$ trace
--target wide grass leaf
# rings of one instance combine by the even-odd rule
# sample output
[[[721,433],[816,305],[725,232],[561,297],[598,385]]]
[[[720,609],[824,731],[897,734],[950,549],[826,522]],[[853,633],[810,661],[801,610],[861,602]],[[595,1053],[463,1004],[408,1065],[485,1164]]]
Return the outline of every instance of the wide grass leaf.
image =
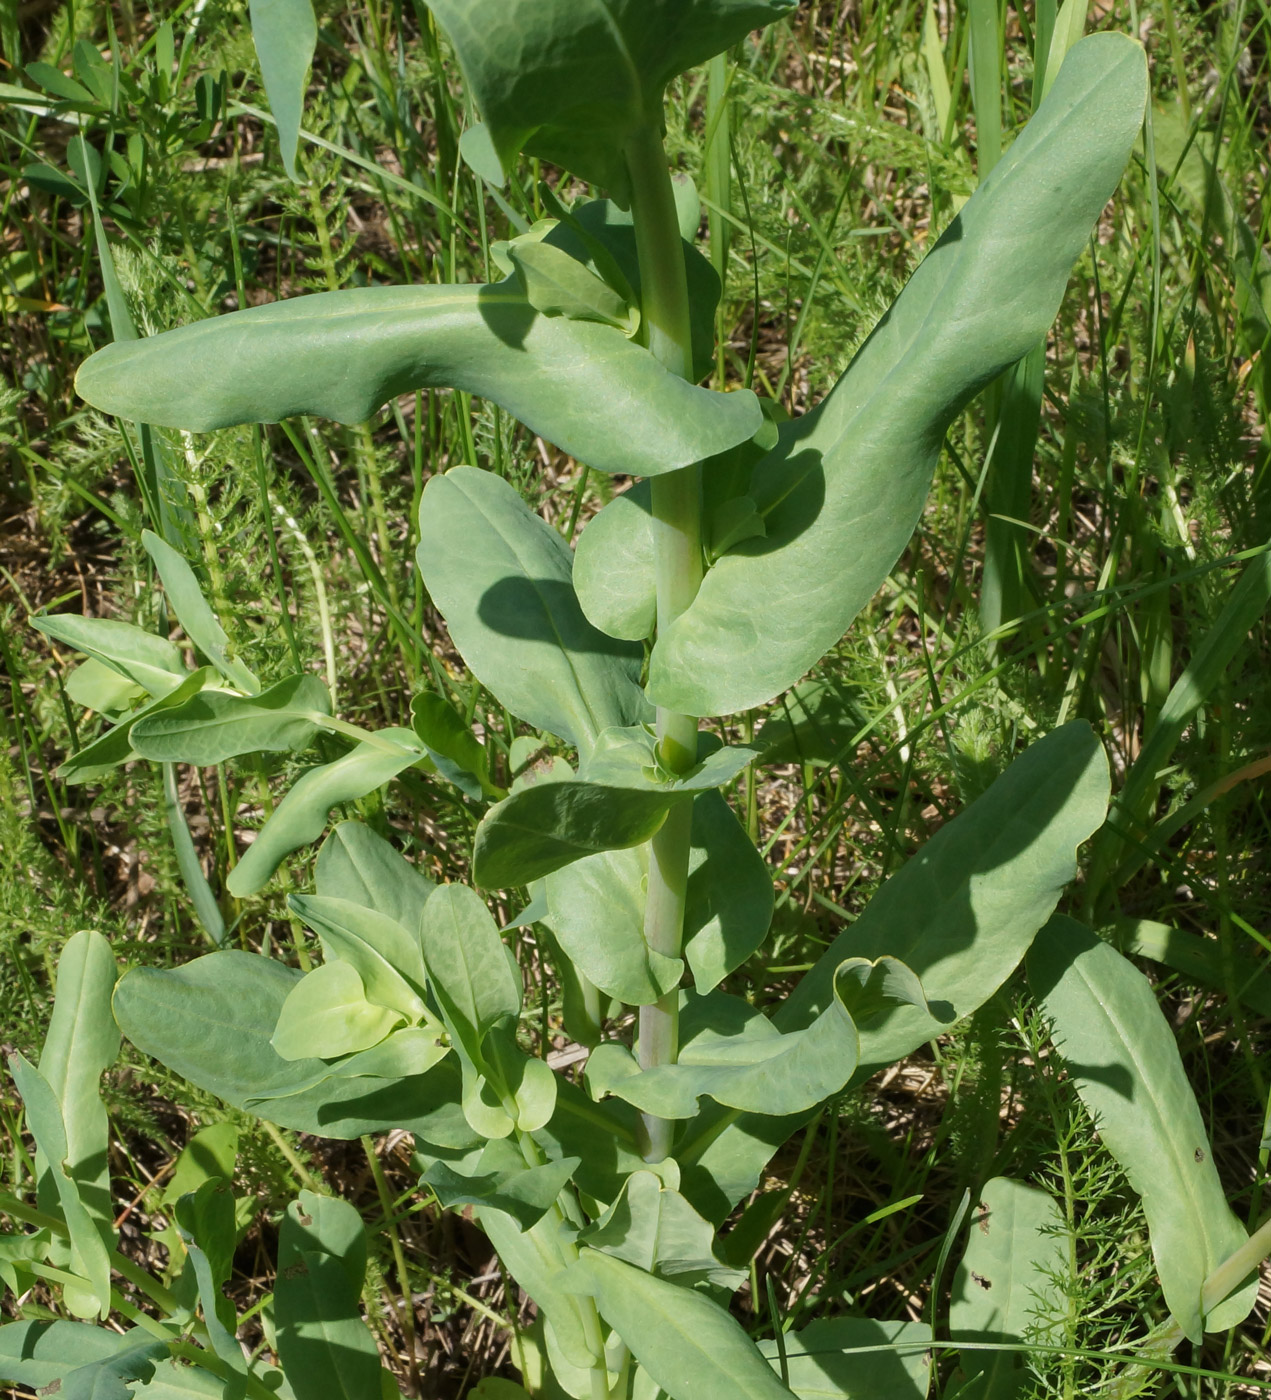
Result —
[[[541,314],[529,305],[515,278],[493,286],[415,286],[350,289],[310,295],[212,317],[144,340],[117,342],[98,351],[80,367],[75,383],[81,396],[101,410],[159,425],[204,432],[246,422],[271,422],[310,413],[354,425],[365,421],[390,399],[421,388],[455,387],[489,399],[570,455],[602,471],[650,475],[681,468],[751,438],[763,422],[757,400],[749,391],[721,394],[689,385],[616,328]]]
[[[1148,90],[1142,47],[1124,36],[1106,32],[1084,40],[1071,51],[1039,111],[928,255],[825,401],[804,417],[781,428],[778,446],[755,467],[748,492],[764,518],[766,536],[741,542],[711,567],[694,602],[658,639],[651,658],[648,693],[657,705],[696,715],[726,714],[763,704],[798,680],[840,637],[886,578],[920,518],[945,430],[972,395],[1041,340],[1058,308],[1072,266],[1086,246],[1090,230],[1116,186],[1139,131]]]
[[[240,898],[256,893],[266,884],[280,863],[290,852],[317,839],[325,827],[330,809],[338,804],[364,797],[425,756],[413,732],[389,728],[360,743],[349,753],[334,762],[307,771],[296,781],[225,882],[231,893]]]
[[[1038,1316],[1062,1316],[1067,1302],[1055,1281],[1068,1275],[1068,1240],[1057,1203],[1048,1193],[1006,1177],[996,1177],[984,1184],[965,1250],[954,1277],[949,1317],[951,1336],[955,1341],[1021,1343],[1034,1328]],[[1011,1400],[1028,1376],[1024,1356],[1017,1352],[963,1351],[962,1366],[969,1377],[984,1375],[983,1389],[976,1392],[986,1400]]]
[[[315,676],[299,675],[285,679],[261,694],[239,695],[204,689],[179,706],[164,708],[139,720],[131,729],[132,747],[143,757],[158,761],[210,766],[253,752],[288,752],[305,748],[317,727],[316,715],[330,715],[330,696],[324,683]]]
[[[905,1056],[981,1006],[1009,978],[1076,872],[1076,849],[1104,821],[1109,793],[1108,761],[1092,731],[1084,722],[1073,722],[1043,738],[1018,757],[984,794],[944,827],[890,878],[856,921],[841,932],[773,1018],[784,1031],[805,1026],[827,1003],[839,964],[852,958],[898,957],[920,977],[929,1008],[901,1004],[861,1027],[861,1075]],[[738,1119],[721,1131],[717,1115],[708,1112],[691,1128],[678,1154],[686,1169],[685,1190],[704,1213],[717,1219],[750,1189],[777,1146],[795,1129],[796,1119],[755,1115]]]
[[[1096,1122],[1102,1140],[1142,1198],[1153,1254],[1168,1307],[1187,1337],[1199,1344],[1203,1331],[1222,1331],[1243,1321],[1257,1297],[1256,1279],[1204,1317],[1201,1300],[1204,1281],[1227,1257],[1246,1243],[1247,1235],[1228,1204],[1196,1099],[1186,1077],[1175,1038],[1148,980],[1119,953],[1077,922],[1058,915],[1047,925],[1028,956],[1028,973],[1080,1097]]]
[[[854,1317],[818,1320],[805,1328],[784,1332],[780,1349],[776,1340],[760,1340],[758,1348],[776,1370],[784,1353],[790,1388],[800,1400],[923,1400],[929,1389],[931,1366],[931,1328],[925,1323],[895,1321],[883,1322]]]
[[[701,1293],[656,1277],[611,1255],[588,1249],[582,1252],[576,1275],[590,1287],[602,1316],[623,1340],[644,1369],[672,1400],[789,1400],[793,1392],[784,1386],[737,1321],[723,1308]]]
[[[609,187],[626,203],[628,182],[622,147],[634,133],[650,125],[661,128],[664,88],[673,77],[737,43],[749,33],[790,12],[793,0],[596,0],[581,6],[571,0],[428,0],[456,50],[465,77],[505,171],[522,149],[567,169],[587,181]]]
[[[586,753],[604,728],[631,724],[645,717],[648,708],[640,688],[641,648],[605,636],[584,619],[572,586],[572,556],[562,537],[529,509],[513,487],[498,475],[460,466],[430,480],[422,498],[417,561],[428,592],[445,619],[451,637],[472,672],[509,710],[535,727],[557,735]]]

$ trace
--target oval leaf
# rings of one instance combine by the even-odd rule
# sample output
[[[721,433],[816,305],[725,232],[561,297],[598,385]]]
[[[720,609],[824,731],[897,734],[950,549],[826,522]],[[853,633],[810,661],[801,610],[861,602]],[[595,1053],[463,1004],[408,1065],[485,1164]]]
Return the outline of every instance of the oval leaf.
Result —
[[[371,1048],[386,1038],[404,1019],[401,1014],[368,1002],[362,980],[350,962],[334,961],[314,969],[297,983],[284,1003],[270,1042],[281,1057],[290,1061],[312,1058],[331,1059]]]

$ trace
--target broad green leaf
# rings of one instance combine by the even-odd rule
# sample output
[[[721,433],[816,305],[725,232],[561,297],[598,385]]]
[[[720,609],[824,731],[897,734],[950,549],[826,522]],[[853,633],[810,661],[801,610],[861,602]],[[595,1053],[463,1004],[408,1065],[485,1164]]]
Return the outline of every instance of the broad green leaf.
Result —
[[[840,682],[814,680],[802,683],[783,696],[757,733],[754,743],[763,750],[760,762],[766,765],[806,763],[825,764],[848,758],[853,738],[868,725],[869,718],[857,693]]]
[[[240,899],[256,892],[266,884],[280,863],[291,851],[320,837],[332,807],[367,795],[424,757],[415,735],[406,730],[388,729],[376,733],[337,761],[306,771],[289,791],[226,881],[228,891]]]
[[[419,941],[393,919],[355,903],[320,895],[291,895],[290,906],[320,935],[326,961],[341,960],[354,966],[370,1000],[416,1020],[426,1016],[426,1007],[423,998],[426,976]]]
[[[233,950],[210,954],[175,970],[135,968],[118,983],[113,1003],[116,1019],[129,1041],[183,1077],[238,1108],[247,1108],[281,1126],[342,1140],[399,1126],[419,1134],[425,1141],[459,1149],[471,1145],[472,1135],[459,1109],[460,1082],[458,1069],[447,1059],[426,1073],[395,1081],[341,1077],[320,1060],[286,1061],[269,1044],[286,998],[302,974],[268,958]]]
[[[109,773],[120,764],[139,757],[131,742],[132,729],[136,724],[169,708],[180,706],[215,680],[215,673],[209,666],[190,673],[173,689],[161,697],[123,715],[110,729],[66,759],[58,768],[58,776],[71,785],[95,781]]]
[[[1248,1236],[1228,1205],[1196,1099],[1187,1080],[1172,1031],[1146,978],[1116,951],[1078,923],[1057,915],[1041,933],[1028,958],[1029,977],[1081,1099],[1097,1123],[1100,1137],[1142,1198],[1152,1249],[1167,1305],[1186,1336],[1199,1343],[1203,1330],[1221,1331],[1241,1323],[1255,1301],[1256,1279],[1204,1317],[1200,1307],[1204,1281],[1224,1259],[1244,1244]]]
[[[534,1133],[535,1139],[549,1157],[578,1156],[582,1161],[573,1178],[579,1189],[597,1201],[606,1204],[615,1200],[630,1173],[646,1168],[637,1143],[638,1114],[631,1106],[617,1099],[610,1099],[598,1104],[592,1101],[582,1088],[558,1075],[555,1111],[550,1121]],[[663,1171],[662,1163],[651,1170]]]
[[[700,794],[694,802],[687,897],[684,920],[684,953],[698,993],[708,993],[758,949],[768,931],[775,902],[770,871],[722,793],[711,791]]]
[[[567,1158],[532,1167],[528,1166],[519,1148],[505,1139],[489,1142],[470,1172],[459,1172],[443,1161],[434,1161],[420,1179],[434,1191],[444,1209],[466,1204],[498,1210],[515,1219],[523,1229],[529,1229],[541,1219],[567,1184],[579,1163],[579,1158]]]
[[[486,889],[528,884],[574,861],[603,850],[620,850],[650,839],[674,804],[731,781],[754,759],[757,750],[744,746],[720,747],[711,735],[699,739],[699,762],[681,775],[660,768],[654,737],[644,726],[604,731],[598,738],[578,781],[537,784],[514,794],[490,809],[480,823],[474,845],[473,868],[475,882]]]
[[[357,821],[345,821],[335,826],[321,848],[315,866],[315,890],[318,895],[337,898],[361,905],[393,919],[413,934],[418,928],[423,907],[434,887],[431,881],[414,865],[366,825]]]
[[[639,313],[615,290],[578,260],[562,249],[542,240],[528,243],[511,242],[507,250],[508,259],[516,269],[530,305],[546,316],[562,315],[574,320],[594,321],[615,327],[628,336],[633,336],[639,324]]]
[[[190,565],[180,553],[150,530],[142,530],[141,542],[153,561],[169,598],[173,614],[189,639],[231,684],[248,694],[256,694],[260,689],[259,680],[241,661],[231,655],[231,643],[204,596],[202,589]]]
[[[425,906],[421,926],[421,937],[430,984],[453,1036],[461,1042],[471,1062],[482,1065],[482,1045],[491,1028],[520,1014],[523,993],[520,975],[485,904],[474,891],[462,885],[448,884],[437,888]]]
[[[277,124],[281,155],[288,177],[297,183],[300,179],[296,159],[308,69],[316,47],[318,28],[311,0],[250,0],[249,12],[252,35],[271,111]]]
[[[68,697],[86,708],[113,717],[116,713],[125,712],[137,701],[147,695],[143,689],[111,667],[93,658],[87,658],[73,669],[66,678],[65,687]]]
[[[125,1355],[138,1344],[138,1331],[121,1334],[105,1328],[77,1322],[29,1319],[0,1325],[0,1379],[48,1394],[63,1393],[61,1383],[78,1369]]]
[[[109,1173],[109,1121],[100,1094],[100,1077],[119,1056],[120,1036],[111,1012],[111,998],[118,972],[109,943],[100,933],[84,930],[71,935],[59,958],[53,1011],[39,1059],[39,1072],[57,1099],[68,1145],[61,1164],[74,1180],[86,1212],[95,1220],[108,1248],[114,1244],[113,1209]],[[52,1163],[36,1160],[41,1179],[53,1169]],[[49,1199],[52,1180],[40,1189],[41,1201]]]
[[[641,649],[603,636],[583,618],[571,583],[571,554],[562,537],[531,511],[507,480],[471,467],[459,467],[430,480],[422,497],[417,561],[427,590],[445,619],[453,642],[474,674],[510,710],[536,728],[559,735],[585,754],[603,729],[635,723],[648,713],[640,686]]]
[[[53,639],[107,665],[155,697],[162,697],[176,689],[189,675],[179,647],[167,639],[129,623],[108,619],[80,617],[72,614],[44,614],[30,617],[31,625]]]
[[[110,1312],[110,1265],[108,1251],[97,1222],[86,1208],[74,1177],[67,1166],[69,1148],[65,1123],[55,1091],[43,1075],[19,1053],[9,1057],[10,1070],[23,1101],[27,1126],[45,1163],[69,1235],[71,1271],[86,1280],[90,1294],[82,1295],[83,1313],[88,1316],[95,1311],[103,1320]]]
[[[248,753],[297,751],[306,747],[316,728],[315,715],[330,715],[330,696],[324,683],[313,675],[300,675],[287,678],[258,695],[236,695],[218,690],[202,690],[179,706],[166,707],[135,722],[131,732],[131,744],[138,754],[151,760],[211,766]]]
[[[312,970],[295,985],[284,1003],[270,1043],[283,1059],[292,1061],[310,1058],[332,1059],[371,1048],[385,1039],[404,1019],[402,1014],[368,1002],[361,977],[352,963],[334,960]]]
[[[954,1277],[949,1316],[950,1336],[955,1341],[1019,1343],[1045,1329],[1046,1321],[1065,1316],[1067,1300],[1055,1281],[1068,1275],[1068,1243],[1058,1205],[1048,1193],[1008,1178],[994,1177],[982,1189],[964,1253]],[[963,1351],[962,1366],[969,1377],[984,1375],[983,1387],[975,1392],[986,1400],[1009,1400],[1018,1393],[1027,1375],[1024,1356],[1018,1352]]]
[[[640,641],[652,635],[656,621],[655,543],[651,510],[651,486],[641,481],[608,503],[584,528],[575,550],[573,578],[582,612],[595,627],[613,638]]]
[[[475,800],[480,800],[484,794],[499,795],[499,791],[490,782],[486,752],[469,725],[448,701],[434,692],[422,692],[411,700],[411,718],[413,730],[427,748],[440,773]]]
[[[444,1040],[444,1030],[441,1023],[430,1017],[423,1025],[406,1027],[395,1031],[371,1048],[351,1055],[338,1063],[329,1066],[331,1076],[342,1078],[355,1077],[374,1078],[398,1081],[425,1074],[449,1053],[449,1046]]]
[[[471,1393],[471,1400],[531,1400],[529,1393],[521,1386],[514,1382],[498,1377],[487,1377],[482,1379]]]
[[[974,393],[1042,340],[1061,300],[1071,267],[1085,247],[1092,225],[1115,188],[1140,128],[1146,96],[1146,67],[1142,47],[1122,35],[1103,32],[1074,46],[1037,113],[911,278],[825,401],[806,416],[782,428],[778,447],[755,467],[749,490],[765,520],[766,538],[745,540],[711,567],[692,606],[657,638],[650,665],[648,693],[655,704],[697,716],[730,713],[764,703],[798,680],[842,635],[892,569],[921,515],[945,429]]]
[[[135,1382],[148,1380],[155,1373],[155,1363],[168,1355],[167,1343],[155,1338],[140,1327],[127,1334],[127,1343],[115,1354],[87,1364],[65,1374],[56,1392],[60,1400],[131,1400],[136,1393]],[[225,1400],[234,1400],[234,1394],[227,1390]]]
[[[326,292],[231,312],[138,341],[118,342],[98,351],[80,367],[75,384],[82,397],[104,411],[160,425],[204,432],[244,422],[272,422],[308,413],[357,425],[398,395],[422,388],[455,387],[491,400],[575,458],[601,471],[653,475],[692,464],[753,436],[762,420],[757,401],[748,390],[722,394],[695,387],[664,368],[650,353],[610,326],[541,315],[530,306],[515,279],[490,286],[387,286]]]
[[[622,149],[633,135],[648,127],[661,129],[663,90],[671,79],[791,11],[791,0],[599,0],[581,7],[566,0],[428,0],[455,48],[467,83],[505,171],[521,150],[566,168],[587,181],[609,187],[626,204],[628,181]]]
[[[732,1292],[743,1282],[746,1272],[725,1266],[716,1255],[714,1229],[683,1197],[651,1171],[633,1172],[616,1202],[605,1214],[581,1233],[578,1241],[636,1266],[646,1272],[688,1284],[709,1281]]]
[[[845,1087],[858,1063],[859,1039],[856,1025],[838,992],[844,978],[853,986],[850,964],[835,982],[836,993],[829,1005],[807,1028],[782,1034],[761,1012],[716,990],[704,997],[684,992],[680,1032],[682,1040],[677,1062],[640,1070],[632,1052],[616,1042],[606,1042],[593,1051],[586,1068],[587,1085],[594,1098],[611,1092],[644,1112],[665,1118],[695,1118],[702,1095],[733,1109],[758,1113],[778,1104],[793,1114],[809,1110]]]
[[[783,1031],[802,1027],[826,1005],[836,968],[850,958],[898,957],[920,977],[932,1014],[904,1004],[861,1027],[861,1076],[906,1055],[982,1005],[1013,972],[1076,870],[1076,848],[1100,825],[1106,812],[1109,787],[1107,762],[1089,726],[1074,721],[1038,741],[1013,762],[987,791],[944,827],[886,883],[857,920],[841,932],[773,1018]],[[721,1128],[717,1115],[709,1112],[690,1128],[677,1153],[686,1167],[685,1192],[709,1218],[721,1218],[741,1196],[752,1190],[765,1163],[796,1126],[796,1119],[754,1115]]]
[[[544,919],[553,932],[560,947],[578,971],[604,993],[630,1006],[649,1005],[680,984],[684,965],[682,959],[665,957],[648,947],[643,930],[648,859],[647,846],[604,851],[573,862],[547,875],[545,882],[547,908]]]
[[[278,1355],[297,1400],[364,1400],[381,1395],[379,1355],[375,1340],[361,1316],[361,1287],[365,1264],[364,1228],[356,1209],[346,1202],[305,1193],[289,1206],[282,1222],[274,1300]]]
[[[791,1390],[801,1400],[922,1400],[928,1394],[931,1366],[931,1329],[926,1323],[894,1321],[884,1322],[854,1317],[819,1320],[802,1329],[785,1332],[780,1350],[775,1340],[762,1340],[757,1345],[774,1369],[779,1369],[783,1350]]]
[[[790,1400],[791,1390],[783,1385],[736,1320],[727,1311],[701,1293],[658,1278],[611,1255],[588,1249],[582,1251],[575,1275],[593,1291],[601,1315],[628,1346],[639,1363],[672,1400]]]

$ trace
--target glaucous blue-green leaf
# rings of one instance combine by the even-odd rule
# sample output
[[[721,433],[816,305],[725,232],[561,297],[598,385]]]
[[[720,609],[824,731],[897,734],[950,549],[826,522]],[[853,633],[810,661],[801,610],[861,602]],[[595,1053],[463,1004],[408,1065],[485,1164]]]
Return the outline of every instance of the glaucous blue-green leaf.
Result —
[[[541,1219],[567,1184],[580,1161],[578,1157],[561,1159],[530,1167],[517,1146],[505,1138],[489,1142],[467,1171],[459,1171],[443,1160],[434,1161],[420,1179],[434,1191],[442,1207],[449,1209],[466,1204],[498,1210],[512,1217],[525,1229],[529,1229]]]
[[[113,668],[89,656],[66,676],[64,684],[68,697],[80,705],[113,718],[120,713],[126,713],[130,707],[145,696],[145,691]]]
[[[678,775],[660,766],[654,737],[645,726],[609,729],[599,736],[576,781],[539,783],[514,794],[488,810],[479,827],[474,845],[473,868],[475,882],[484,889],[526,885],[578,859],[603,851],[627,848],[649,840],[673,805],[733,780],[755,757],[757,750],[743,745],[723,747],[711,736],[701,737],[698,764]]]
[[[284,1003],[270,1043],[283,1059],[292,1061],[313,1058],[331,1059],[365,1050],[380,1043],[405,1019],[402,1014],[369,1001],[361,978],[352,963],[335,960],[313,969],[296,984]]]
[[[412,729],[425,745],[441,773],[477,801],[485,794],[497,796],[501,793],[490,781],[486,752],[469,725],[448,701],[434,692],[422,692],[413,697],[411,703]]]
[[[825,401],[809,414],[781,428],[779,445],[755,467],[749,492],[765,520],[765,538],[744,540],[715,563],[691,607],[658,637],[651,660],[648,691],[655,704],[698,716],[729,713],[765,703],[799,679],[840,637],[886,578],[920,518],[945,430],[972,395],[1042,339],[1058,307],[1072,266],[1085,248],[1091,227],[1115,189],[1140,128],[1147,90],[1144,50],[1126,36],[1102,32],[1074,46],[1039,110],[914,274]]]
[[[613,638],[640,641],[652,635],[656,621],[655,545],[651,509],[651,486],[646,482],[639,482],[607,504],[584,528],[575,549],[574,584],[583,613],[595,627]]]
[[[572,171],[587,181],[609,187],[625,205],[628,181],[622,147],[636,133],[648,127],[661,131],[663,90],[673,77],[713,56],[792,10],[791,0],[593,0],[582,6],[567,0],[430,0],[430,6],[451,40],[497,156],[505,170],[522,150]]]
[[[69,1146],[61,1107],[52,1085],[19,1052],[9,1057],[9,1068],[22,1099],[26,1123],[52,1183],[54,1195],[70,1239],[70,1271],[86,1282],[86,1290],[75,1289],[74,1299],[67,1288],[65,1301],[78,1315],[107,1317],[110,1311],[110,1258],[97,1221],[89,1214],[68,1164]]]
[[[244,754],[301,750],[307,745],[317,726],[316,716],[330,715],[330,696],[324,683],[314,675],[297,675],[283,680],[261,694],[237,695],[221,690],[204,689],[177,707],[167,706],[137,721],[132,727],[131,744],[139,755],[153,760],[211,766]]]
[[[350,1248],[349,1235],[361,1238],[365,1230],[354,1206],[334,1198],[320,1198],[307,1192],[290,1205],[281,1225],[274,1302],[278,1355],[297,1400],[363,1400],[381,1395],[379,1355],[375,1340],[361,1316],[361,1290],[366,1256],[364,1243],[356,1253]],[[314,1230],[316,1223],[329,1225],[336,1238],[328,1243],[327,1230]]]
[[[216,679],[214,670],[209,666],[187,674],[176,687],[160,697],[121,716],[112,727],[65,760],[58,769],[58,776],[68,783],[75,784],[95,781],[109,773],[120,764],[139,757],[131,742],[132,729],[136,724],[169,708],[178,707]]]
[[[79,1322],[28,1319],[0,1325],[0,1379],[51,1395],[64,1393],[64,1383],[77,1371],[124,1357],[136,1349],[141,1338],[137,1329],[124,1334]],[[151,1361],[166,1354],[166,1347],[152,1338],[145,1339],[153,1348]],[[150,1374],[148,1367],[136,1366],[135,1375]],[[211,1393],[220,1395],[220,1383]],[[140,1392],[149,1397],[148,1387]],[[103,1388],[103,1397],[111,1393]]]
[[[680,983],[684,962],[651,951],[644,936],[645,884],[649,868],[646,845],[594,854],[565,866],[545,877],[546,921],[575,967],[599,989],[629,1005],[648,1005]],[[687,897],[684,919],[684,953],[699,992],[709,991],[754,952],[767,932],[775,899],[767,867],[720,792],[700,792],[694,800]]]
[[[1100,1137],[1142,1199],[1153,1254],[1166,1301],[1176,1322],[1193,1342],[1200,1342],[1203,1331],[1222,1331],[1241,1323],[1256,1299],[1256,1278],[1205,1317],[1201,1301],[1203,1283],[1222,1261],[1245,1243],[1248,1235],[1229,1207],[1199,1108],[1184,1071],[1174,1035],[1146,978],[1113,948],[1072,919],[1056,915],[1038,938],[1028,958],[1029,978],[1082,1101],[1097,1123]]]
[[[543,240],[524,242],[514,240],[508,245],[507,257],[516,270],[530,304],[544,315],[563,315],[576,320],[594,321],[615,327],[630,338],[639,326],[639,309],[631,305],[624,296],[569,253]]]
[[[281,155],[287,175],[293,181],[300,181],[296,160],[307,76],[317,41],[317,23],[311,0],[250,0],[249,13],[253,40],[271,111],[277,125]]]
[[[445,619],[453,642],[474,674],[510,711],[537,728],[558,735],[586,754],[603,729],[635,723],[649,712],[639,685],[642,649],[604,636],[583,618],[571,581],[572,557],[563,538],[529,509],[513,487],[498,475],[460,466],[430,480],[422,496],[417,560],[427,591]]]
[[[515,279],[489,286],[387,286],[318,293],[211,317],[150,338],[106,345],[81,366],[75,383],[80,396],[104,411],[160,425],[204,432],[245,422],[272,422],[307,412],[353,425],[368,420],[377,409],[401,394],[422,388],[456,387],[491,400],[575,458],[601,471],[652,475],[681,468],[754,436],[762,420],[757,400],[747,390],[723,394],[689,385],[614,327],[537,313]]]
[[[206,599],[191,566],[177,550],[150,530],[142,530],[141,542],[154,563],[168,597],[174,616],[190,640],[230,683],[248,694],[256,694],[260,689],[259,679],[232,653],[230,640]]]
[[[785,1331],[780,1348],[776,1340],[759,1340],[758,1348],[775,1370],[780,1370],[783,1356],[790,1389],[801,1400],[923,1400],[928,1393],[931,1368],[931,1328],[925,1323],[898,1321],[879,1322],[868,1318],[853,1317],[818,1320],[802,1329]]]
[[[401,1012],[412,1019],[420,1019],[427,1013],[423,997],[426,978],[419,940],[393,919],[356,903],[321,895],[291,895],[289,904],[320,937],[326,961],[343,960],[356,969],[370,1001]]]
[[[421,926],[422,947],[430,983],[453,1035],[459,1038],[473,1063],[481,1064],[483,1043],[491,1028],[520,1014],[523,992],[520,974],[500,936],[496,924],[481,898],[465,885],[449,884],[437,888],[425,906]]]
[[[585,1070],[588,1089],[596,1099],[611,1093],[649,1114],[678,1120],[695,1117],[701,1096],[733,1109],[760,1113],[777,1104],[795,1114],[812,1108],[842,1089],[857,1068],[859,1049],[858,1030],[839,992],[841,978],[836,978],[833,1000],[806,1029],[783,1033],[758,1010],[717,990],[703,997],[685,991],[680,1028],[681,1044],[677,1062],[641,1070],[632,1052],[617,1042],[606,1042],[593,1051]],[[849,970],[843,974],[854,987]]]
[[[802,1027],[825,1006],[838,965],[850,958],[898,957],[920,978],[931,1012],[901,1003],[860,1027],[861,1075],[903,1057],[982,1005],[1013,972],[1076,870],[1076,848],[1102,824],[1107,808],[1110,778],[1102,748],[1085,722],[1072,722],[1044,737],[1019,756],[983,795],[947,824],[890,878],[856,921],[842,931],[773,1017],[783,1031]],[[720,1218],[752,1188],[764,1166],[798,1121],[771,1115],[737,1116],[722,1130],[718,1113],[709,1111],[687,1131],[677,1153],[686,1170],[684,1191],[709,1218]]]
[[[224,1400],[243,1400],[246,1390],[246,1357],[235,1337],[237,1319],[232,1306],[223,1293],[223,1287],[230,1277],[237,1238],[235,1200],[227,1181],[209,1178],[195,1190],[180,1197],[173,1212],[176,1227],[195,1277],[199,1301],[213,1352],[231,1369],[231,1377],[226,1383]]]
[[[579,1242],[632,1264],[649,1273],[686,1284],[709,1282],[733,1292],[745,1279],[745,1271],[727,1267],[717,1256],[714,1228],[674,1189],[649,1170],[632,1173],[612,1207],[580,1234]]]
[[[107,665],[155,697],[162,697],[176,689],[189,675],[179,647],[167,639],[133,624],[110,619],[80,617],[72,614],[45,614],[30,617],[31,625],[53,639]]]
[[[424,757],[421,745],[410,730],[386,729],[358,744],[352,751],[331,763],[306,771],[292,786],[226,881],[229,892],[242,899],[262,888],[288,853],[320,837],[332,806],[363,797]]]
[[[239,1108],[248,1108],[280,1126],[343,1140],[399,1126],[419,1134],[425,1141],[456,1148],[468,1147],[474,1139],[459,1109],[460,1075],[448,1058],[426,1073],[393,1082],[341,1077],[319,1059],[287,1061],[269,1044],[286,998],[303,974],[269,958],[234,950],[209,954],[177,969],[134,968],[118,982],[113,1003],[117,1023],[132,1043],[196,1085]]]
[[[83,930],[71,935],[58,960],[54,1006],[38,1063],[39,1072],[58,1101],[68,1149],[61,1163],[74,1179],[86,1212],[97,1222],[106,1244],[114,1246],[113,1209],[109,1175],[109,1121],[100,1094],[100,1077],[118,1057],[120,1037],[110,1008],[118,970],[108,941],[98,932]],[[42,1179],[53,1167],[37,1153],[37,1173]],[[41,1182],[40,1197],[42,1202],[50,1195]]]
[[[382,837],[362,822],[351,820],[337,824],[321,847],[315,865],[315,891],[319,896],[333,897],[357,904],[393,919],[409,932],[417,930],[423,907],[435,886],[426,876]]]
[[[950,1336],[955,1341],[1019,1343],[1045,1329],[1045,1320],[1066,1316],[1067,1299],[1056,1283],[1068,1272],[1068,1240],[1058,1205],[1049,1193],[1008,1178],[996,1177],[984,1184],[972,1221],[964,1253],[954,1276],[949,1316]],[[968,1377],[984,1376],[982,1387],[975,1392],[986,1400],[1012,1400],[1027,1379],[1026,1358],[1020,1352],[967,1350],[962,1353],[962,1366]]]
[[[672,1400],[789,1400],[793,1392],[781,1382],[737,1321],[725,1309],[700,1292],[667,1281],[610,1254],[585,1248],[571,1276],[592,1292],[602,1316],[627,1345],[642,1367]]]

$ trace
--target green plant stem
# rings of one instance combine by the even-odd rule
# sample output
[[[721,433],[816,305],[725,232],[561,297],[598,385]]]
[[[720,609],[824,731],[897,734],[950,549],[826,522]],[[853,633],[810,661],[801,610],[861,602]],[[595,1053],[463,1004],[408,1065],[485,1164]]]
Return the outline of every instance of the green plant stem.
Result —
[[[668,164],[658,130],[649,124],[628,143],[626,155],[631,182],[631,202],[641,274],[642,328],[650,350],[671,372],[691,378],[691,332],[685,266]],[[695,466],[651,479],[656,558],[657,626],[663,632],[694,600],[702,579],[700,472]],[[649,948],[668,957],[678,957],[681,949],[692,814],[691,802],[674,807],[651,843],[644,931]],[[638,1057],[643,1068],[675,1062],[678,1052],[678,993],[673,991],[653,1005],[639,1008]],[[657,727],[661,760],[674,772],[689,768],[697,759],[697,718],[658,708]],[[646,1161],[659,1161],[670,1153],[674,1123],[642,1114],[642,1151]]]

